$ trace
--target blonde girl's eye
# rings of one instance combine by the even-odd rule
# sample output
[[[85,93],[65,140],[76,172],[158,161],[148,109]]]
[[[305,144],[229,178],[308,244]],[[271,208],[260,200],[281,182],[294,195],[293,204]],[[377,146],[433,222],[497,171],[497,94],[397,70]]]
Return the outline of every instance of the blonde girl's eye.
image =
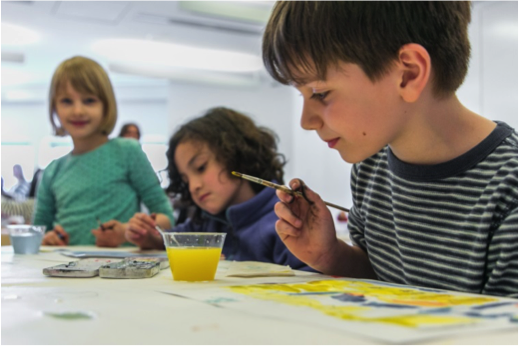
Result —
[[[98,102],[98,99],[94,97],[88,97],[84,99],[83,102],[88,105],[94,104],[94,103]]]
[[[59,103],[64,105],[68,105],[72,104],[72,100],[70,98],[64,97],[58,100]]]

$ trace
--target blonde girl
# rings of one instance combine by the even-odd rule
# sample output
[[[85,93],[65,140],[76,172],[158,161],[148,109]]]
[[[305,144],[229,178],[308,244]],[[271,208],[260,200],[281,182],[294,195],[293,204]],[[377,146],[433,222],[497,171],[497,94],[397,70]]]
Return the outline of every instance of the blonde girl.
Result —
[[[145,154],[137,141],[123,138],[108,139],[108,135],[112,132],[117,119],[117,106],[111,83],[105,70],[93,60],[78,56],[64,61],[57,68],[52,79],[49,96],[49,114],[51,123],[56,135],[61,136],[71,135],[74,149],[68,154],[54,161],[45,169],[38,192],[34,223],[48,226],[43,241],[43,245],[81,245],[96,244],[100,246],[118,246],[124,243],[125,224],[140,208],[141,200],[150,211],[172,216],[172,209]],[[165,217],[164,224],[174,221]]]

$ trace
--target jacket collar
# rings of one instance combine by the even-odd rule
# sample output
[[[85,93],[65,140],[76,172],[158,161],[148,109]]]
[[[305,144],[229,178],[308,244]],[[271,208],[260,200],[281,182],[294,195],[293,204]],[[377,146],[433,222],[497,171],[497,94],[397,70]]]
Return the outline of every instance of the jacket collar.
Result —
[[[236,205],[230,207],[223,212],[216,215],[213,215],[203,211],[203,217],[223,223],[232,227],[235,229],[239,228],[243,225],[251,224],[260,219],[265,215],[273,211],[274,205],[278,200],[274,189],[266,187],[255,196],[246,202]]]

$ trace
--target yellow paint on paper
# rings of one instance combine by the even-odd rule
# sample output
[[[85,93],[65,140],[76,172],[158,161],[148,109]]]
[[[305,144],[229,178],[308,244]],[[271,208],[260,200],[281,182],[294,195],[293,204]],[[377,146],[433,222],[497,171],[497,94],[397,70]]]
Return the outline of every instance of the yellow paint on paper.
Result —
[[[183,281],[209,281],[214,279],[221,253],[221,248],[216,248],[212,247],[208,248],[193,247],[177,248],[169,247],[167,251],[170,267],[174,280]]]
[[[411,288],[388,286],[359,281],[335,280],[325,280],[305,283],[289,284],[274,284],[239,286],[228,287],[234,292],[260,299],[268,300],[290,305],[313,308],[327,315],[345,320],[356,321],[386,323],[415,328],[420,327],[443,325],[451,325],[472,323],[477,320],[469,317],[442,315],[422,314],[411,311],[407,315],[404,310],[394,316],[387,317],[369,317],[365,313],[374,311],[377,307],[357,305],[343,305],[338,301],[334,305],[324,304],[317,299],[323,294],[336,295],[346,294],[352,297],[365,297],[371,301],[377,301],[381,303],[427,308],[447,308],[459,305],[467,305],[480,304],[497,301],[497,298],[456,295],[423,291]]]

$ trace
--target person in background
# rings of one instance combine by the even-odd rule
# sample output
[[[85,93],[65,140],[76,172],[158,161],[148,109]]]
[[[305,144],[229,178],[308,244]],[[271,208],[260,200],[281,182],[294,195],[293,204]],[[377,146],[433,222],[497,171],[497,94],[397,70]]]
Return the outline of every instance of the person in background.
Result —
[[[25,200],[28,196],[30,188],[30,184],[25,179],[22,167],[18,164],[13,166],[13,176],[17,179],[17,183],[10,189],[9,193],[16,201],[21,201]]]
[[[139,127],[134,123],[127,123],[123,125],[121,129],[118,137],[127,138],[133,138],[137,140],[140,140],[141,135]]]
[[[224,232],[228,234],[222,252],[226,259],[240,261],[258,261],[288,265],[295,269],[310,269],[291,254],[276,234],[274,227],[277,218],[273,210],[274,205],[278,200],[275,194],[275,190],[232,176],[230,171],[238,171],[278,183],[283,183],[285,161],[283,155],[278,153],[275,134],[268,129],[257,127],[251,119],[244,115],[228,108],[215,108],[210,110],[203,116],[187,122],[171,137],[167,154],[170,183],[167,191],[181,195],[181,201],[196,207],[193,217],[182,224],[173,228],[170,232]],[[163,226],[159,220],[155,220],[146,214],[138,213],[130,220],[126,234],[129,241],[144,249],[164,249],[164,244],[162,238],[155,228],[156,224]]]
[[[274,207],[278,218],[276,230],[283,241],[296,257],[325,274],[359,278],[371,278],[394,283],[501,296],[517,297],[518,287],[517,201],[518,173],[517,132],[505,123],[488,120],[463,106],[454,94],[467,73],[470,50],[468,27],[471,17],[470,2],[421,1],[401,2],[314,1],[302,2],[283,1],[275,4],[263,37],[263,60],[270,75],[281,83],[294,86],[304,98],[300,125],[307,130],[314,130],[329,147],[338,151],[345,162],[353,163],[351,182],[353,205],[348,216],[348,225],[353,247],[337,238],[331,214],[321,198],[300,180],[294,179],[289,184],[291,188],[305,194],[306,198],[295,198],[281,191],[277,192],[280,202]]]
[[[151,211],[165,215],[172,215],[172,209],[145,154],[137,141],[130,141],[119,138],[109,140],[108,136],[113,129],[117,118],[117,109],[115,97],[108,75],[100,65],[91,59],[77,56],[66,60],[59,65],[52,78],[49,97],[49,112],[51,123],[57,136],[70,135],[74,144],[72,152],[54,161],[46,167],[38,189],[36,210],[34,224],[46,225],[48,230],[43,239],[43,245],[93,245],[114,247],[125,243],[125,223],[137,212],[141,200]],[[165,217],[161,221],[164,225],[173,224],[172,218]],[[103,223],[98,228],[98,221]]]
[[[10,195],[10,194],[5,191],[4,186],[4,180],[2,176],[1,179],[1,194],[2,200],[4,199],[8,199],[10,200],[14,198]]]
[[[15,200],[12,196],[5,192],[4,187],[4,181],[2,176],[1,183],[1,190],[2,194],[1,203],[1,216],[2,226],[6,226],[10,224],[24,224],[22,223],[30,224],[32,217],[34,209],[34,199],[30,198],[20,201]]]
[[[33,176],[30,186],[29,194],[28,195],[29,198],[36,198],[37,190],[43,174],[44,169],[38,168],[37,168]]]

